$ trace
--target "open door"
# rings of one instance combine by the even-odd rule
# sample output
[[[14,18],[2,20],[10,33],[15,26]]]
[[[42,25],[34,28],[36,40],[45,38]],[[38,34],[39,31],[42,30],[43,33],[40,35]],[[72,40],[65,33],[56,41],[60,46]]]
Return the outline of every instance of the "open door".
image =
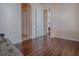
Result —
[[[42,12],[41,8],[37,8],[36,11],[36,37],[44,36],[43,35],[43,10]]]
[[[45,10],[43,11],[44,15],[43,13],[44,17],[44,34],[47,35],[48,31],[48,10]]]
[[[31,21],[30,17],[31,19],[30,12],[30,5],[26,3],[22,3],[21,6],[21,12],[22,16],[21,14],[22,20],[22,41],[29,39],[30,39],[31,35],[32,28],[31,25],[32,24]]]
[[[46,35],[50,35],[50,28],[51,30],[50,23],[51,25],[50,19],[51,21],[50,17],[51,17],[50,13],[50,9],[45,9],[43,12],[44,18],[44,22],[43,20],[44,24],[44,34]]]

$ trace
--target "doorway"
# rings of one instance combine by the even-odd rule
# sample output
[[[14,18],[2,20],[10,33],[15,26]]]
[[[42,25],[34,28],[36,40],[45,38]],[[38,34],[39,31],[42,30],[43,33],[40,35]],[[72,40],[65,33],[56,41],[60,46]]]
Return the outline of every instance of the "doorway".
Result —
[[[30,5],[26,3],[22,3],[21,6],[21,15],[22,21],[21,19],[22,24],[21,22],[22,25],[21,26],[22,30],[21,28],[22,32],[22,41],[29,39],[30,39],[32,30],[32,25],[31,21],[30,17],[31,19],[30,10],[31,6]]]
[[[50,33],[51,27],[51,14],[50,9],[45,9],[43,12],[44,19],[43,23],[44,21],[44,33],[45,35],[49,35],[50,37],[51,31]]]

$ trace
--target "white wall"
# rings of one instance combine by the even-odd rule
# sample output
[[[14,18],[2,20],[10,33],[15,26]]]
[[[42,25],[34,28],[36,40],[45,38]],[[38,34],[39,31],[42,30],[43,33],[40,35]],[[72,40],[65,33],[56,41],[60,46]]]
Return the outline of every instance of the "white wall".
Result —
[[[55,4],[54,9],[54,20],[53,24],[54,22],[54,27],[52,28],[56,29],[54,31],[54,36],[57,37],[69,39],[74,40],[79,40],[79,4]]]
[[[0,29],[3,29],[1,30],[0,31],[0,32],[4,33],[6,37],[7,38],[11,40],[14,44],[21,41],[21,8],[20,4],[15,4],[17,3],[14,4],[10,3],[12,4],[8,3],[10,4],[6,3],[2,3],[1,5],[0,3]]]

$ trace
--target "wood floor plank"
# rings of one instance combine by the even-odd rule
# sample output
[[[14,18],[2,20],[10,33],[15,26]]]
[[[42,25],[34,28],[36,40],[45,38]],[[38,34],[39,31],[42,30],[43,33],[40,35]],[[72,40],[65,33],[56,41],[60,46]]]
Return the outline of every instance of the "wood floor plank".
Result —
[[[22,51],[21,51],[24,55],[25,56],[79,56],[79,42],[68,40],[57,38],[51,38],[50,40],[49,36],[43,36],[36,39],[32,39],[28,40],[22,42],[22,47]],[[15,45],[19,46],[19,44],[21,44],[21,43],[19,43]]]

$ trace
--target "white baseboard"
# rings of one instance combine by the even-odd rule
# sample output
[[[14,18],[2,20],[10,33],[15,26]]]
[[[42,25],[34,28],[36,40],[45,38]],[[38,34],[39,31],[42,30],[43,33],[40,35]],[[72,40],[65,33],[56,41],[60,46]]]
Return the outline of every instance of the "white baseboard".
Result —
[[[62,36],[54,36],[56,37],[51,37],[53,38],[57,37],[55,38],[61,38],[67,40],[78,41],[79,41],[78,39],[75,39]]]
[[[32,37],[25,39],[27,40],[37,38],[36,36],[32,36]],[[16,43],[13,44],[16,44],[24,41],[26,40],[21,40]],[[40,37],[45,35],[47,34],[43,34],[43,35],[37,37]]]
[[[46,35],[47,33],[46,34],[44,33],[41,35],[37,35],[39,36],[34,35],[30,38],[35,38]]]
[[[79,41],[78,39],[75,39],[62,36],[51,36],[51,38],[59,38],[67,40],[78,41]],[[27,39],[27,40],[32,39],[37,37],[35,36],[32,37]],[[15,44],[19,43],[23,41],[24,41],[26,40],[23,40],[19,41],[16,43]],[[40,35],[42,36],[46,35],[44,34],[45,35]],[[40,37],[39,35],[38,37]]]

